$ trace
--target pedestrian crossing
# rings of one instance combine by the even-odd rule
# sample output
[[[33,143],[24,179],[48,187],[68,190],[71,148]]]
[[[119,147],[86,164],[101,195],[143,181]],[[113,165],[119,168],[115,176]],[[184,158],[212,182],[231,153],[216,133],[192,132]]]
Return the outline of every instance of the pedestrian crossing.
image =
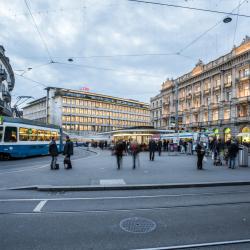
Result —
[[[100,179],[100,185],[126,185],[126,181],[125,183],[124,179]]]

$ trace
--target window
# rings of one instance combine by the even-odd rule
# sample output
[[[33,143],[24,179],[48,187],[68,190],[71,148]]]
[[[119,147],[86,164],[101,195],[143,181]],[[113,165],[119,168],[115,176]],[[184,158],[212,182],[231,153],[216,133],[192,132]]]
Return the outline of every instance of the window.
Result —
[[[45,131],[45,141],[50,141],[51,139],[51,131]]]
[[[17,128],[15,127],[5,127],[4,143],[5,142],[17,142]]]
[[[213,119],[214,121],[218,120],[218,110],[214,110],[212,114],[213,115]]]
[[[38,130],[38,141],[44,141],[45,139],[45,131],[43,130]]]
[[[230,109],[226,109],[225,111],[224,109],[224,118],[225,120],[230,119]]]
[[[231,99],[231,92],[225,92],[225,101],[230,101]]]

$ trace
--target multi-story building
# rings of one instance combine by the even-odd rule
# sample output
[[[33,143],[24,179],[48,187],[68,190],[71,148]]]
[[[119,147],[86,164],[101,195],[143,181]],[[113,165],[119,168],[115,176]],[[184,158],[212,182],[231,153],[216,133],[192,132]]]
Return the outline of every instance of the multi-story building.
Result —
[[[234,47],[231,52],[215,60],[205,64],[200,60],[192,71],[173,80],[167,80],[162,85],[161,93],[163,106],[162,109],[161,128],[176,128],[177,124],[180,129],[195,131],[201,131],[208,130],[219,136],[225,140],[240,133],[250,133],[250,38],[246,37],[238,47]],[[153,103],[155,103],[155,98],[151,98],[151,117],[154,112]],[[175,125],[175,119],[178,119],[178,123]],[[246,140],[250,140],[250,138],[245,138]]]
[[[83,133],[104,132],[136,126],[150,126],[150,113],[148,104],[134,100],[120,98],[99,94],[61,88],[47,87],[47,96],[31,102],[27,106],[23,108],[23,116],[28,119],[41,121],[57,125],[62,126],[65,131]]]
[[[163,99],[163,94],[162,92],[160,93],[154,97],[153,96],[150,100],[151,105],[150,107],[151,113],[150,111],[151,119],[151,125],[158,129],[159,128],[163,127],[162,112],[163,104],[162,97]]]
[[[0,115],[11,116],[12,116],[11,103],[11,91],[13,90],[15,82],[14,74],[11,66],[9,62],[9,58],[5,56],[5,51],[4,47],[0,45]]]

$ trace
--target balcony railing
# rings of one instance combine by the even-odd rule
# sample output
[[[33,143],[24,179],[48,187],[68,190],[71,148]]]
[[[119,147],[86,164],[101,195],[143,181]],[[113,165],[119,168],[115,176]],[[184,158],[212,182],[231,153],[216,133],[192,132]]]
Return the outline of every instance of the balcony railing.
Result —
[[[241,122],[250,122],[250,117],[246,115],[245,116],[241,116],[236,118],[236,121]]]

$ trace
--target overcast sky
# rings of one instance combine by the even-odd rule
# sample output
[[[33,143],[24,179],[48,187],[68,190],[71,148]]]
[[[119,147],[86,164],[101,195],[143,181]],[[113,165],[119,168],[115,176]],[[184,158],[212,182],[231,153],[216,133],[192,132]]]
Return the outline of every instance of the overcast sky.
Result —
[[[13,93],[13,98],[22,95],[30,95],[36,98],[45,95],[44,86],[53,86],[77,89],[88,87],[90,91],[148,102],[152,96],[157,94],[163,81],[167,78],[177,77],[192,70],[199,58],[206,63],[230,51],[234,44],[239,44],[246,35],[250,35],[250,18],[240,17],[232,16],[233,19],[231,23],[226,24],[220,21],[227,15],[132,2],[125,0],[26,0],[29,5],[38,29],[35,27],[24,0],[0,0],[0,44],[4,46],[13,68],[16,74],[23,74],[23,77],[16,75],[16,83]],[[244,2],[239,9],[239,13],[250,15],[250,1],[238,0],[151,0],[157,2],[178,4],[180,5],[224,11],[237,13],[238,4]],[[218,22],[220,23],[197,41],[182,51],[191,42]],[[164,55],[145,55],[141,54],[166,54]],[[69,62],[68,58],[73,58],[73,62]],[[51,59],[57,63],[50,64]],[[181,50],[181,55],[175,54]],[[27,79],[31,79],[39,83],[33,82]]]

